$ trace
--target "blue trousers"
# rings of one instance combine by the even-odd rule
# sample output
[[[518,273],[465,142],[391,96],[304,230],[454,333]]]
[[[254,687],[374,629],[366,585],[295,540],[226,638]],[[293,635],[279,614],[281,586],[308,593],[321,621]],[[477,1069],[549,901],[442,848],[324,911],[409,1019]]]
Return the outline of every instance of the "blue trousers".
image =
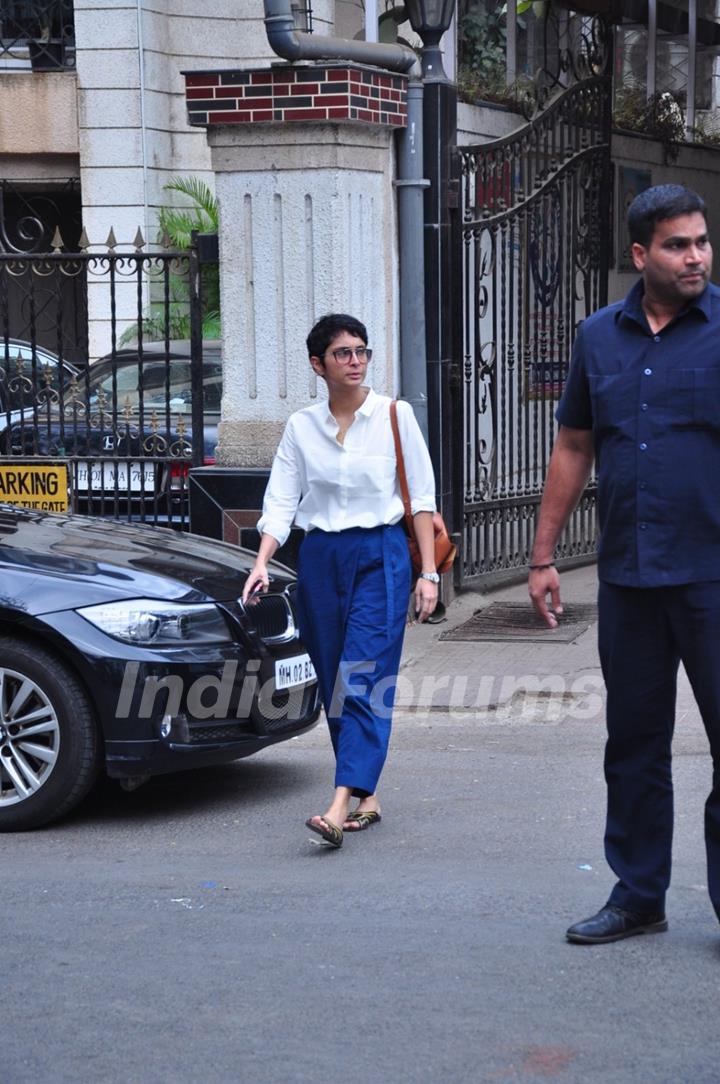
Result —
[[[605,847],[607,861],[619,879],[608,901],[629,911],[663,911],[666,891],[670,882],[673,821],[673,793],[671,763],[671,743],[674,729],[677,673],[680,660],[686,669],[708,736],[713,766],[712,787],[704,808],[709,894],[720,919],[720,582],[705,582],[665,588],[635,589],[601,583],[599,594],[599,649],[607,691],[607,739],[605,765],[608,799]]]
[[[374,793],[386,758],[391,728],[391,718],[407,614],[411,575],[407,538],[400,524],[373,528],[352,528],[339,532],[310,531],[302,542],[298,566],[298,616],[300,631],[318,675],[319,685],[336,759],[335,785],[349,787],[360,798]]]

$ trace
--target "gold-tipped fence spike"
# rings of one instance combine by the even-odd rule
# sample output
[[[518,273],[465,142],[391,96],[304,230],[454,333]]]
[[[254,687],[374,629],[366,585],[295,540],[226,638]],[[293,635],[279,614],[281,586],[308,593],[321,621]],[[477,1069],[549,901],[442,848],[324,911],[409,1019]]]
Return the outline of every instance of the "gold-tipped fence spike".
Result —
[[[87,233],[83,225],[78,242],[78,251],[83,252],[90,248],[90,241]]]
[[[114,229],[111,227],[106,241],[105,243],[108,250],[113,252],[117,245],[116,237],[114,233]]]
[[[144,238],[140,227],[138,227],[133,243],[134,247],[136,251],[140,251],[144,248],[146,243]]]
[[[58,226],[56,226],[51,244],[54,253],[59,253],[64,246],[64,242],[61,234]]]

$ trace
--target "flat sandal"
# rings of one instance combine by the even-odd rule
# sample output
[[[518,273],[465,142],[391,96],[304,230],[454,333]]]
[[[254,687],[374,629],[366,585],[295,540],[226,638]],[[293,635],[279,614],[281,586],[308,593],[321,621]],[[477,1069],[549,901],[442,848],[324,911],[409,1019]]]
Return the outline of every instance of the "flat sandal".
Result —
[[[348,814],[345,821],[355,823],[357,827],[348,830],[352,832],[362,831],[380,822],[382,818],[381,814],[376,811],[356,811]]]
[[[318,834],[327,842],[337,848],[341,848],[343,841],[343,832],[341,828],[330,821],[322,815],[318,815],[323,824],[314,824],[311,817],[305,823],[310,830]]]

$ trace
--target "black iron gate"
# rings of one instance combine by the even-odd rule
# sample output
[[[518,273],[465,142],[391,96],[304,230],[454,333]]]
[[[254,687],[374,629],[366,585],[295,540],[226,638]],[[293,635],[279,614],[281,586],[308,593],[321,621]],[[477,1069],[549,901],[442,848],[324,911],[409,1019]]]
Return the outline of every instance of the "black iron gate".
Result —
[[[67,503],[71,511],[183,527],[188,527],[187,475],[190,467],[213,461],[223,382],[219,343],[202,341],[201,262],[217,262],[216,245],[197,242],[189,251],[146,253],[139,234],[133,252],[118,252],[112,235],[105,252],[92,252],[87,246],[72,254],[57,250],[41,255],[0,252],[0,499],[53,510]],[[38,342],[43,315],[50,308],[56,315],[51,335]],[[80,322],[77,307],[62,304],[69,289],[82,299]],[[62,469],[42,472],[40,464]]]
[[[457,241],[462,253],[462,373],[462,393],[455,405],[456,458],[455,523],[462,525],[461,584],[504,574],[528,564],[536,515],[555,432],[554,412],[563,386],[575,333],[583,318],[606,302],[610,231],[610,75],[591,73],[605,67],[603,26],[589,25],[579,48],[585,49],[583,77],[562,91],[523,128],[507,138],[458,150],[457,160],[462,202]],[[594,552],[596,535],[594,489],[588,488],[557,549],[559,558],[581,557]],[[565,82],[579,68],[565,64]]]

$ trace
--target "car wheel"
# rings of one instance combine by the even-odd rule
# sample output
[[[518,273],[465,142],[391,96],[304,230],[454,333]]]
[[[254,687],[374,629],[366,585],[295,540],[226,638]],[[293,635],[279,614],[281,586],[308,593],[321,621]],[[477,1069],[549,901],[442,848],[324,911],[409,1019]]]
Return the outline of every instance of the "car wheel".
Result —
[[[99,743],[96,722],[88,696],[71,670],[50,653],[31,644],[0,636],[0,831],[18,831],[38,827],[65,814],[82,799],[92,785],[99,768]]]

